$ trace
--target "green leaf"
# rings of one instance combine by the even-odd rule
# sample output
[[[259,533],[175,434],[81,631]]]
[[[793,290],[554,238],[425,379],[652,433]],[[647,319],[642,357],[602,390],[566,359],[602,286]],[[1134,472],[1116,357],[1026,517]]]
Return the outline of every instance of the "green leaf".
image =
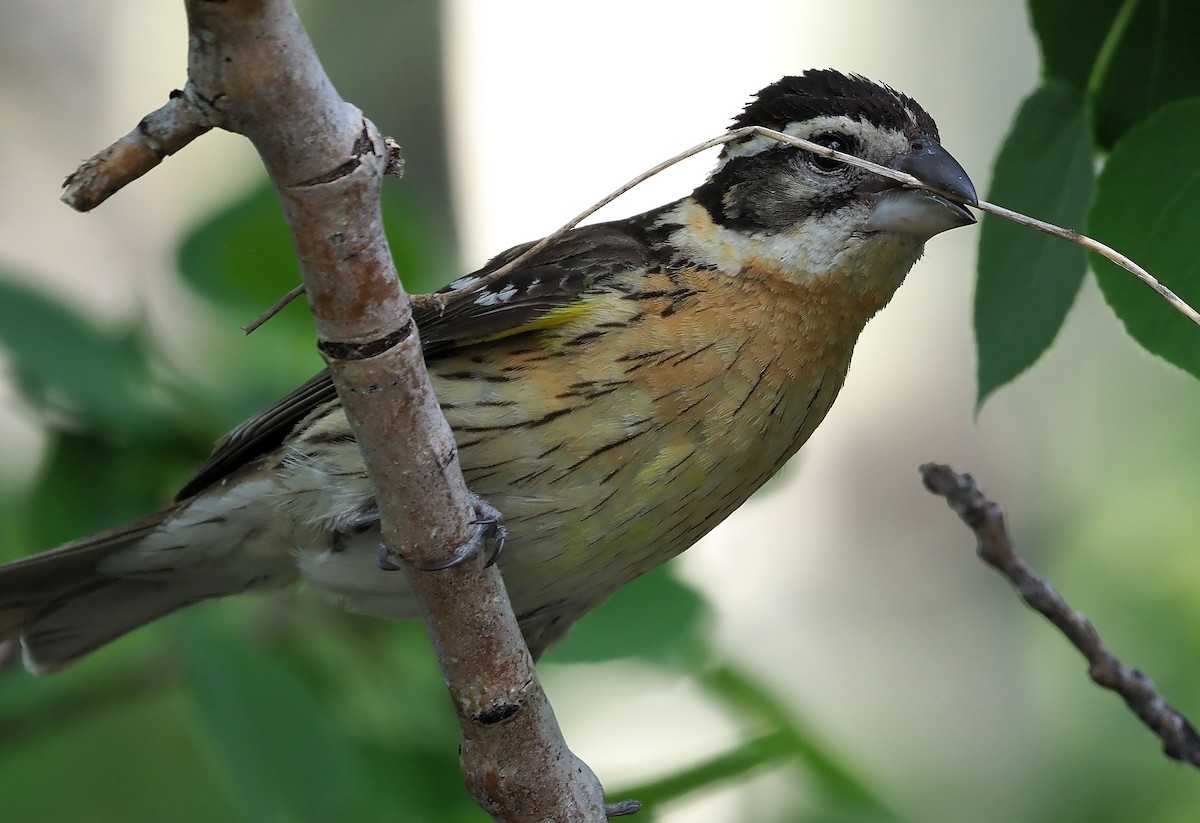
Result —
[[[112,432],[132,433],[160,427],[163,406],[155,399],[147,358],[138,333],[120,333],[106,329],[55,300],[0,275],[0,344],[8,353],[23,395],[35,406],[63,411]]]
[[[1200,31],[1200,5],[1191,0],[1030,0],[1031,21],[1041,45],[1046,77],[1060,79],[1092,95],[1096,143],[1109,150],[1128,130],[1168,102],[1200,94],[1200,51],[1195,48],[1196,33]]]
[[[60,691],[60,702],[67,704],[67,721],[61,724],[59,716],[39,717],[45,706],[34,700],[24,700],[11,706],[30,716],[29,721],[48,720],[39,730],[10,739],[6,733],[0,753],[0,769],[4,784],[3,820],[7,823],[46,823],[50,821],[86,821],[90,823],[136,823],[140,821],[169,821],[173,823],[250,823],[255,819],[239,814],[236,801],[219,774],[219,765],[209,763],[203,743],[196,738],[186,707],[170,689],[148,690],[114,704],[97,705],[99,681],[73,673],[56,677],[71,680],[73,684]],[[78,705],[85,707],[86,715],[72,715]],[[37,691],[47,689],[48,681],[40,678]]]
[[[461,274],[450,261],[435,235],[426,225],[426,217],[420,203],[414,200],[411,188],[399,184],[384,187],[381,199],[384,227],[394,261],[405,289],[414,294],[435,291]]]
[[[1095,128],[1098,144],[1109,149],[1135,125],[1169,102],[1200,94],[1200,51],[1195,46],[1200,30],[1200,5],[1193,0],[1141,0],[1136,7],[1095,89]],[[1090,7],[1079,16],[1091,14]]]
[[[589,663],[635,657],[670,665],[699,658],[703,645],[703,636],[709,614],[707,605],[695,590],[678,580],[668,568],[660,567],[618,590],[605,604],[577,624],[564,643],[546,656],[547,661],[557,663]]]
[[[704,667],[698,681],[715,703],[739,719],[739,726],[754,730],[755,735],[728,751],[646,783],[615,792],[612,796],[634,797],[646,802],[651,813],[658,806],[700,791],[710,791],[721,782],[744,777],[747,773],[767,767],[793,763],[802,769],[815,794],[839,812],[835,819],[848,820],[901,821],[875,791],[813,730],[796,716],[791,708],[751,674],[729,665]]]
[[[1106,39],[1126,0],[1029,0],[1031,24],[1041,49],[1044,77],[1064,81],[1080,91],[1086,90],[1098,56]]]
[[[981,225],[974,317],[978,362],[977,409],[995,391],[1033,364],[1051,346],[1078,292],[1086,271],[1086,255],[1083,248],[986,213]],[[997,158],[989,201],[1067,227],[1082,227],[1093,195],[1092,153],[1083,94],[1057,81],[1043,86],[1025,100]]]
[[[259,821],[323,821],[348,819],[361,791],[357,749],[335,727],[324,708],[296,673],[267,653],[250,651],[233,633],[218,626],[207,614],[187,614],[176,617],[176,625],[183,628],[184,648],[199,722],[252,819]]]
[[[1088,233],[1135,260],[1192,306],[1200,305],[1200,258],[1194,245],[1200,218],[1200,128],[1200,97],[1166,106],[1118,142],[1101,173]],[[1149,351],[1200,378],[1200,329],[1175,311],[1136,278],[1095,254],[1092,262],[1104,295],[1132,337]]]
[[[300,281],[299,270],[281,210],[273,188],[263,183],[241,199],[227,206],[190,232],[183,240],[178,253],[178,266],[185,282],[215,305],[232,314],[241,322],[249,322]],[[275,326],[287,325],[311,337],[311,326],[306,315],[293,304],[270,321]]]

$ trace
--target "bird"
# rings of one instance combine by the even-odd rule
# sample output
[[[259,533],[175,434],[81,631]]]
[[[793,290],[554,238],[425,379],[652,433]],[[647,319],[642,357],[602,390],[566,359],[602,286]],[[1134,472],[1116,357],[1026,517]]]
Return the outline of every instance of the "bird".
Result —
[[[498,563],[521,629],[535,660],[618,588],[689,548],[742,504],[797,452],[827,415],[845,379],[855,344],[866,322],[888,303],[932,236],[974,223],[975,190],[964,168],[942,147],[935,120],[911,97],[860,75],[815,68],[767,85],[737,115],[731,128],[766,127],[914,175],[951,196],[931,193],[753,132],[724,145],[709,176],[687,196],[630,218],[574,227],[500,277],[488,277],[534,245],[517,245],[445,287],[443,301],[414,301],[414,315],[431,384],[456,440],[461,468],[471,493],[502,512],[507,538]],[[416,616],[407,585],[380,553],[379,514],[366,470],[328,372],[322,372],[218,441],[211,455],[168,506],[135,522],[0,566],[0,639],[20,642],[26,667],[36,674],[55,672],[142,625],[200,601],[297,583],[328,593],[352,611],[393,619]]]

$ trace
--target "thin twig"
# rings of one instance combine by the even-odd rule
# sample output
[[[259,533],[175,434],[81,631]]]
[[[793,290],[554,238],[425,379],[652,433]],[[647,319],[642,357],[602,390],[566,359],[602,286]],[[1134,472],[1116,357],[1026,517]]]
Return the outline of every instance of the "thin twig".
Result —
[[[545,237],[508,263],[488,275],[487,281],[498,279],[513,270],[602,208],[642,183],[670,167],[680,162],[704,151],[754,133],[758,127],[749,127],[736,130],[696,145],[662,162],[643,172],[586,209],[555,231]],[[467,290],[478,288],[478,283]],[[825,148],[813,143],[818,148]]]
[[[1103,256],[1135,276],[1196,325],[1200,325],[1200,314],[1142,267],[1126,256],[1106,245],[1077,231],[1061,227],[982,200],[970,204],[956,194],[926,183],[912,175],[882,166],[817,144],[768,129],[757,127],[749,127],[738,131],[751,131],[781,142],[862,168],[904,184],[909,187],[926,189],[953,201],[977,208],[1026,227],[1066,240]],[[739,134],[731,131],[730,137]]]
[[[1190,722],[1160,695],[1148,677],[1140,671],[1126,667],[1104,644],[1091,622],[1082,614],[1071,608],[1052,584],[1043,578],[1016,553],[1007,532],[1001,507],[982,494],[971,475],[955,473],[949,466],[927,463],[920,468],[924,483],[929,491],[945,498],[952,509],[976,535],[978,556],[1010,581],[1027,604],[1052,622],[1087,660],[1091,679],[1100,686],[1120,695],[1133,713],[1162,741],[1164,753],[1174,759],[1200,769],[1200,736]]]
[[[300,282],[279,299],[270,307],[251,322],[241,327],[247,336],[257,329],[279,312],[295,299],[304,293],[305,289],[304,284]]]

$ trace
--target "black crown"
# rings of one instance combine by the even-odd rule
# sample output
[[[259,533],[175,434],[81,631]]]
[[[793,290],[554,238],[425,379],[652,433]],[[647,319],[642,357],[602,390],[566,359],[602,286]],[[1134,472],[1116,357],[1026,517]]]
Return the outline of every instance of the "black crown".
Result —
[[[877,83],[859,75],[846,75],[831,69],[814,69],[797,76],[788,76],[762,89],[734,121],[733,128],[760,126],[782,131],[790,123],[803,121],[822,116],[846,116],[905,133],[915,132],[914,137],[920,135],[938,139],[937,127],[932,117],[912,98],[886,85]]]

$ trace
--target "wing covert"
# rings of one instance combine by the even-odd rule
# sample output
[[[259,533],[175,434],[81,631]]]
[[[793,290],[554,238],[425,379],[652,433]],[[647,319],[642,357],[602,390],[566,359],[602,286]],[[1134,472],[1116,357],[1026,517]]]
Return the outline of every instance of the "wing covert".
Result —
[[[497,280],[468,291],[449,301],[415,298],[413,310],[427,361],[460,344],[476,343],[555,325],[571,315],[566,310],[588,292],[609,285],[617,274],[646,266],[647,245],[629,221],[578,227]],[[338,399],[329,373],[325,369],[280,400],[226,434],[216,444],[211,455],[177,494],[176,501],[191,497],[250,462],[281,445],[298,423],[319,407]],[[498,255],[479,270],[448,285],[437,294],[447,294],[479,282],[532,246],[529,242]]]

